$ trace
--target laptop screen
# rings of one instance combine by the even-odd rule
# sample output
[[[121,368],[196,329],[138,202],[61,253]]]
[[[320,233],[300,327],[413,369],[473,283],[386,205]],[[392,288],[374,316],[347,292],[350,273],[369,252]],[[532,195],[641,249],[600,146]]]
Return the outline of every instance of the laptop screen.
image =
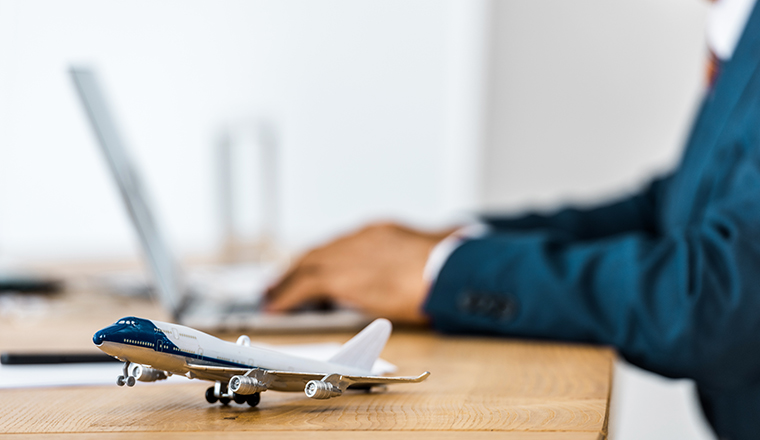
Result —
[[[184,299],[184,287],[179,267],[164,240],[165,236],[161,234],[148,201],[147,193],[118,133],[94,73],[88,69],[80,68],[71,68],[70,73],[103,152],[106,158],[132,222],[138,234],[143,251],[147,257],[162,304],[177,318]]]

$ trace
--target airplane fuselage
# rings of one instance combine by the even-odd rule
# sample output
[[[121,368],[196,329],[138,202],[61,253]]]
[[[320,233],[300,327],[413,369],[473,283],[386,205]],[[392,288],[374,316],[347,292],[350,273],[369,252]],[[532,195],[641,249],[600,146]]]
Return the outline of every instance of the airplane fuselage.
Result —
[[[241,337],[237,343],[227,342],[197,330],[181,325],[133,317],[127,317],[97,332],[92,340],[102,351],[121,360],[148,366],[154,369],[182,375],[191,378],[216,381],[228,379],[228,375],[217,373],[213,371],[200,371],[196,368],[189,368],[189,365],[204,365],[212,367],[224,367],[305,372],[352,375],[368,375],[369,371],[338,364],[288,354],[265,348],[247,345],[247,338]],[[297,384],[283,384],[273,389],[280,391],[302,391],[304,386]]]

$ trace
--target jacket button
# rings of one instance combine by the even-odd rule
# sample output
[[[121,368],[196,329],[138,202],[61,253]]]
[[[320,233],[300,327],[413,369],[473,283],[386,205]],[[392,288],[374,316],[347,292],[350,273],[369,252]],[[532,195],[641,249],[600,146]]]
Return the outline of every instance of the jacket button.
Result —
[[[514,319],[517,309],[516,301],[510,298],[505,298],[501,297],[496,300],[494,305],[489,314],[492,318],[503,321],[508,321]]]
[[[506,297],[502,294],[481,293],[470,291],[465,291],[460,297],[457,305],[459,310],[468,314],[477,315],[503,321],[511,320],[515,317],[517,309],[516,301],[508,296]]]
[[[466,313],[478,315],[487,315],[493,306],[493,299],[491,295],[478,292],[466,291],[460,297],[458,303],[458,308],[462,311]]]
[[[479,300],[479,296],[475,293],[470,291],[466,291],[460,295],[457,306],[459,310],[465,313],[476,313],[478,306]]]

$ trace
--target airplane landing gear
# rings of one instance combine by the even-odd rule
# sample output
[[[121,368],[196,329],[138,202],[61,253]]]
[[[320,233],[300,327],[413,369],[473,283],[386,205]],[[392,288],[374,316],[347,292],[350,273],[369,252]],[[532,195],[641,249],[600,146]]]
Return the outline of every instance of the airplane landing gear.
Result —
[[[258,405],[260,401],[260,393],[256,393],[251,395],[241,395],[228,391],[227,385],[221,382],[217,381],[214,387],[209,387],[205,393],[205,398],[208,403],[212,404],[219,402],[223,405],[227,405],[233,400],[238,404],[244,404],[246,403],[252,407],[254,407]]]
[[[126,385],[130,387],[134,386],[136,382],[135,378],[131,376],[127,376],[125,379],[124,376],[120,375],[117,379],[117,382],[116,382],[118,386],[122,386]]]
[[[245,396],[246,398],[246,402],[247,402],[249,406],[253,407],[257,406],[260,402],[261,396],[260,398],[260,393],[256,393],[251,395]]]
[[[123,375],[118,376],[117,381],[117,386],[123,386],[126,384],[129,388],[135,385],[136,381],[135,377],[129,375],[129,368],[132,362],[126,361],[123,367]]]
[[[217,403],[218,399],[214,393],[214,387],[210,387],[206,390],[205,395],[206,401],[211,404]]]

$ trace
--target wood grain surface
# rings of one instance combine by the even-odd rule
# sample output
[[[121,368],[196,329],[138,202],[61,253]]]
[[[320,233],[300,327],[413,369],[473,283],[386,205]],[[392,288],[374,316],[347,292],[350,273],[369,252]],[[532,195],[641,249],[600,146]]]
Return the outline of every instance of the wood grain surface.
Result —
[[[409,431],[399,432],[377,431],[260,431],[246,434],[238,431],[202,431],[200,432],[142,432],[118,433],[28,434],[13,434],[6,436],[13,440],[31,439],[36,440],[52,439],[57,440],[93,440],[105,437],[110,440],[135,439],[199,440],[230,439],[237,440],[244,436],[260,439],[291,440],[305,440],[330,438],[336,440],[349,440],[369,438],[381,440],[398,440],[402,438],[409,438],[417,440],[454,440],[458,439],[489,440],[604,440],[604,436],[587,432],[537,432],[473,431]]]
[[[0,434],[15,434],[11,438],[85,438],[108,433],[111,437],[220,438],[239,437],[242,431],[253,431],[268,438],[291,439],[328,438],[339,440],[369,435],[375,438],[441,438],[574,439],[605,439],[606,435],[614,351],[597,347],[491,338],[449,337],[418,329],[396,329],[381,356],[399,366],[399,375],[415,375],[429,369],[431,377],[423,383],[392,386],[386,392],[350,392],[339,398],[323,401],[308,399],[301,393],[264,392],[259,407],[208,405],[202,395],[210,383],[190,380],[182,384],[139,383],[133,388],[112,386],[0,390]],[[15,310],[0,321],[0,350],[96,350],[91,342],[92,333],[125,315],[167,320],[154,304],[147,301],[116,299],[81,289],[29,310]],[[270,343],[342,342],[351,337],[349,333],[299,335],[251,335],[252,340]],[[234,341],[237,333],[219,336]]]

